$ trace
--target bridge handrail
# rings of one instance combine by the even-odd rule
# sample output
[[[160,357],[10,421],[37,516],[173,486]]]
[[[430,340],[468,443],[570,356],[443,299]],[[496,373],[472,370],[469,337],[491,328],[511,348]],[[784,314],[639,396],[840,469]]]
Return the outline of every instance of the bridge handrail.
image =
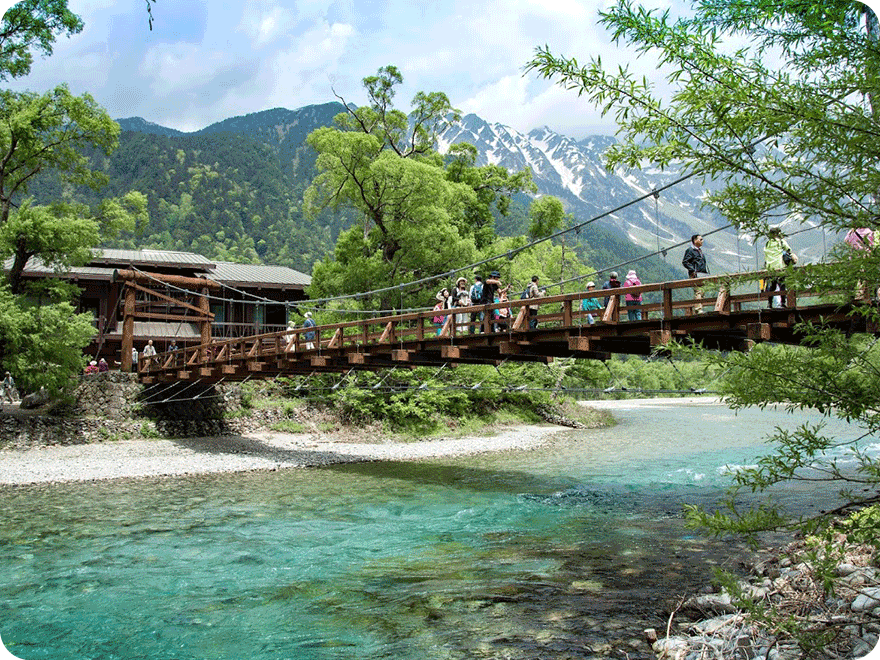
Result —
[[[403,341],[403,336],[413,335],[420,340],[437,336],[431,319],[438,315],[446,317],[441,337],[456,337],[454,317],[509,308],[511,313],[504,332],[525,331],[522,320],[525,308],[536,309],[546,305],[561,304],[564,312],[536,316],[539,321],[565,319],[567,314],[570,320],[583,319],[587,313],[573,303],[587,299],[609,297],[613,313],[619,311],[616,299],[627,294],[661,293],[713,284],[726,285],[780,275],[780,271],[761,270],[726,274],[611,289],[600,289],[505,301],[439,310],[427,309],[416,312],[318,325],[309,328],[299,327],[254,335],[229,338],[158,354],[153,358],[140,358],[137,371],[145,373],[173,366],[198,366],[210,362],[217,363],[252,357],[254,353],[264,356],[304,352],[304,333],[313,332],[315,349],[318,353],[329,348],[342,348],[353,343],[370,344],[372,340],[393,337],[388,343]],[[695,300],[673,301],[669,298],[666,302],[641,304],[639,308],[646,311],[692,307]],[[755,293],[731,295],[727,291],[728,301],[745,302],[767,299],[773,293]],[[370,332],[370,326],[385,326],[385,332]],[[264,342],[273,345],[271,350],[261,351]],[[499,321],[483,319],[485,327]],[[804,291],[800,295],[817,295],[818,292]],[[345,333],[351,328],[358,328],[358,333]],[[710,304],[712,298],[704,298],[702,304]],[[605,308],[601,308],[594,311],[598,316]],[[413,321],[411,326],[400,326]]]

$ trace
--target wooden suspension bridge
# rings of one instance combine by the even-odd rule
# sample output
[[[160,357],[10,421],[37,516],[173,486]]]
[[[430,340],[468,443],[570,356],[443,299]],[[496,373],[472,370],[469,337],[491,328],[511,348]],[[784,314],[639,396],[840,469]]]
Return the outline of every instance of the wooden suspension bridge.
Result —
[[[651,294],[660,301],[640,305],[641,320],[627,321],[622,293],[610,296],[607,304],[603,304],[609,290],[579,292],[448,310],[441,326],[432,322],[438,312],[432,310],[352,321],[211,342],[206,304],[199,306],[203,319],[202,344],[139,359],[136,370],[142,383],[239,381],[254,378],[265,379],[285,375],[454,364],[500,364],[505,361],[551,362],[555,358],[607,359],[614,353],[648,355],[672,340],[689,341],[714,349],[746,351],[756,342],[800,343],[797,322],[821,320],[848,331],[878,333],[877,327],[850,313],[855,305],[870,304],[865,300],[846,304],[822,302],[815,291],[784,291],[786,308],[768,309],[767,302],[775,294],[758,292],[756,278],[773,273],[759,272],[641,285],[616,292]],[[592,312],[595,323],[590,323],[581,301],[597,297],[602,308]],[[698,285],[706,292],[702,299],[680,296],[689,294]],[[505,308],[511,310],[507,319],[493,319],[493,311]],[[483,312],[483,320],[470,324],[471,312]],[[315,334],[311,341],[306,339],[307,331]],[[736,293],[746,287],[754,292]],[[704,313],[694,312],[700,304]]]

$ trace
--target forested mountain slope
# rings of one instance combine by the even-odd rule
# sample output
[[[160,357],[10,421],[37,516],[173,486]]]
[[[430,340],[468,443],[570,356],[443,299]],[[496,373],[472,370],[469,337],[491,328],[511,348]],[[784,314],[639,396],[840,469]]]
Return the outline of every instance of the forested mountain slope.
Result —
[[[302,216],[302,195],[314,175],[315,155],[304,139],[316,127],[331,125],[333,117],[344,109],[338,102],[291,110],[278,108],[222,121],[194,133],[183,133],[136,118],[118,120],[123,130],[118,151],[99,162],[111,184],[99,193],[86,189],[71,190],[49,182],[31,191],[40,201],[71,196],[94,204],[99,198],[134,190],[142,191],[149,200],[150,222],[113,242],[112,247],[148,247],[194,251],[216,259],[283,264],[309,273],[314,262],[331,251],[339,231],[355,220],[350,214],[326,212],[314,220]],[[498,162],[514,169],[531,168],[540,193],[557,195],[565,202],[575,224],[635,193],[632,182],[602,171],[600,158],[602,138],[578,143],[543,129],[525,136],[470,115],[444,136],[444,146],[465,139],[477,145],[481,162]],[[658,231],[643,207],[596,222],[565,239],[583,260],[595,267],[610,266],[646,253]],[[498,219],[497,228],[501,235],[525,233],[530,198],[523,195],[515,199],[510,216]],[[670,254],[667,261],[657,256],[639,265],[639,273],[648,281],[680,276],[676,254]],[[686,222],[674,222],[664,213],[666,226],[675,225],[668,235],[679,237],[691,231]],[[639,187],[650,186],[649,176],[636,181]],[[552,158],[542,157],[551,147],[555,150]],[[580,172],[576,183],[568,172]],[[571,186],[576,185],[580,195],[572,195]],[[697,204],[689,195],[686,204]]]

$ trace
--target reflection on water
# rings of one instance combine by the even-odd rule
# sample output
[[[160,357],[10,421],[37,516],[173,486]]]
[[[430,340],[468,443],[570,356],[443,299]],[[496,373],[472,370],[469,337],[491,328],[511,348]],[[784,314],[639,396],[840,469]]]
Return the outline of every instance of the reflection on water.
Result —
[[[591,657],[611,637],[635,658],[648,651],[634,639],[646,625],[664,626],[663,603],[706,582],[711,565],[736,560],[730,546],[710,544],[684,529],[679,514],[682,501],[711,502],[724,482],[722,465],[751,462],[759,451],[762,434],[786,418],[781,412],[732,416],[723,407],[639,411],[618,412],[621,423],[612,429],[567,433],[542,450],[421,463],[367,463],[319,469],[136,481],[0,489],[0,635],[13,653],[23,658],[296,659],[353,658]]]

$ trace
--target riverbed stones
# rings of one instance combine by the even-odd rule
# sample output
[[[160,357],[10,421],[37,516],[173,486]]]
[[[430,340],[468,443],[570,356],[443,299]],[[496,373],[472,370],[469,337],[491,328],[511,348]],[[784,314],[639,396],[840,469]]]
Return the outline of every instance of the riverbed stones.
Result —
[[[870,587],[862,590],[852,603],[851,608],[853,612],[865,612],[873,610],[880,607],[880,587]]]
[[[805,629],[818,625],[827,625],[835,633],[826,651],[829,658],[862,658],[877,646],[880,629],[880,583],[876,549],[870,545],[848,544],[845,535],[838,535],[835,550],[845,559],[835,568],[834,595],[827,595],[822,579],[810,562],[810,550],[802,540],[776,551],[772,558],[754,563],[752,579],[738,585],[743,593],[751,595],[755,602],[774,608],[774,617],[792,617]],[[751,620],[746,612],[738,610],[734,613],[716,615],[696,623],[679,625],[669,637],[656,640],[652,645],[657,658],[675,660],[700,660],[711,657],[751,659],[794,660],[804,656],[795,640],[778,637],[778,630],[767,630],[759,623]],[[694,596],[688,603],[710,609],[726,606],[728,599],[722,594]],[[646,640],[652,641],[646,630]]]

